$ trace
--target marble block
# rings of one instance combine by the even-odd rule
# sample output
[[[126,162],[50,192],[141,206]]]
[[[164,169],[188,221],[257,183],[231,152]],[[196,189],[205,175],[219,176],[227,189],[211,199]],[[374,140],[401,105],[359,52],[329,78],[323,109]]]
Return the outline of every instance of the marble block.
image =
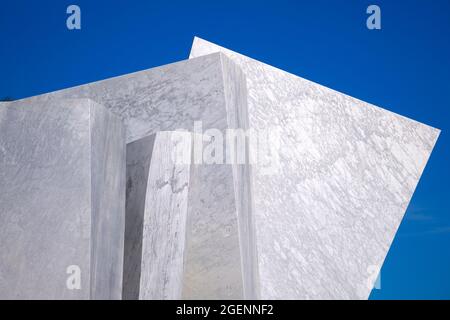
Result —
[[[158,133],[133,142],[127,145],[127,189],[125,243],[124,278],[123,299],[182,299],[184,255],[188,206],[188,192],[190,187],[192,134],[184,132],[158,132]],[[187,157],[187,161],[177,161],[177,155]]]
[[[30,106],[37,102],[65,98],[89,98],[103,105],[109,110],[123,119],[126,128],[127,144],[160,131],[171,131],[180,129],[195,131],[194,125],[195,121],[201,121],[201,131],[216,129],[224,134],[229,125],[228,113],[247,108],[246,85],[244,74],[224,54],[217,53],[193,59],[179,62],[122,76],[83,85],[25,99]],[[232,165],[220,163],[202,164],[195,165],[198,170],[198,186],[193,192],[198,196],[191,202],[192,218],[192,227],[188,228],[185,260],[183,297],[189,299],[238,299],[244,297],[242,270],[241,251],[239,243],[238,216],[242,216],[238,211],[236,204]],[[204,141],[205,146],[210,142]]]
[[[249,283],[257,298],[268,299],[367,299],[439,134],[438,130],[304,79],[196,37],[189,57],[197,58],[203,55],[221,52],[243,70],[247,83],[248,111],[248,126],[256,131],[272,130],[280,133],[270,168],[264,162],[252,164],[248,176],[249,187],[244,195],[249,201],[246,215],[254,228],[254,235],[240,245],[256,252],[242,255],[244,261],[256,274]]]
[[[25,100],[2,104],[0,110],[0,299],[121,299],[125,214],[125,130],[121,120],[96,103],[88,99],[73,99],[61,100],[55,99],[50,101],[32,102]]]

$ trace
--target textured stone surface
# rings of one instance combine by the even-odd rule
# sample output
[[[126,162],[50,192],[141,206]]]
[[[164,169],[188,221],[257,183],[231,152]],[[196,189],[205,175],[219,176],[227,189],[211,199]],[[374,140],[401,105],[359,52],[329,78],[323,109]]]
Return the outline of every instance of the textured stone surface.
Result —
[[[276,170],[269,170],[260,164],[252,166],[250,176],[250,218],[253,214],[256,231],[256,257],[249,256],[257,266],[255,291],[261,299],[284,299],[367,299],[378,271],[381,267],[440,131],[319,85],[200,39],[195,38],[190,58],[221,51],[241,67],[247,79],[249,127],[259,131],[269,128],[280,128],[281,134]]]
[[[229,59],[224,59],[222,63],[224,68],[230,72],[224,73],[224,83],[225,93],[228,101],[236,101],[233,103],[228,104],[227,115],[228,127],[232,130],[236,137],[231,143],[226,140],[226,151],[227,163],[230,163],[233,170],[233,177],[235,197],[236,209],[238,213],[238,226],[242,268],[243,290],[243,297],[246,299],[255,299],[258,282],[257,275],[255,234],[253,217],[251,213],[251,188],[250,181],[251,167],[249,164],[249,154],[245,152],[245,160],[240,162],[240,152],[243,151],[239,144],[239,139],[242,139],[248,131],[249,125],[248,120],[247,89],[245,76],[239,67]]]
[[[104,108],[87,99],[76,99],[28,103],[24,101],[13,102],[2,105],[0,109],[0,196],[0,298],[7,299],[121,299],[125,191],[125,131],[120,119],[107,112]],[[69,290],[66,285],[67,267],[75,264],[81,269],[81,290]]]
[[[102,105],[110,111],[123,119],[127,132],[127,143],[155,133],[159,131],[168,131],[180,129],[193,130],[194,121],[203,120],[203,128],[216,128],[223,129],[226,125],[225,100],[222,61],[227,58],[219,54],[212,54],[198,59],[188,60],[108,79],[33,97],[25,99],[30,102],[51,100],[57,98],[89,98]]]
[[[150,165],[153,152],[153,148],[156,135],[155,134],[140,139],[127,145],[127,167],[126,178],[127,182],[126,191],[126,210],[124,264],[123,279],[123,299],[128,300],[139,300],[140,279],[142,259],[142,250],[143,224],[146,206],[147,196],[147,185]]]
[[[91,98],[122,118],[126,126],[128,143],[160,131],[168,131],[182,129],[193,131],[194,121],[202,121],[203,130],[214,128],[224,132],[228,127],[227,110],[242,110],[240,104],[245,103],[245,78],[237,67],[231,67],[232,63],[223,55],[219,53],[160,67],[25,99],[30,105],[39,101],[48,101],[59,98]],[[237,299],[243,297],[243,288],[237,216],[232,167],[224,164],[209,164],[207,165],[196,165],[198,173],[198,186],[193,193],[191,223],[187,236],[184,290],[182,297],[196,299],[206,298],[210,299],[223,298]],[[235,98],[235,93],[242,96]],[[209,141],[204,141],[205,147]]]
[[[183,132],[161,132],[130,143],[127,147],[127,196],[126,231],[126,256],[124,272],[124,299],[181,299],[183,286],[184,249],[185,245],[186,224],[188,205],[188,193],[190,185],[192,134]],[[187,161],[177,161],[176,155],[187,155]]]
[[[243,277],[243,271],[246,267],[242,260],[242,252],[239,246],[240,222],[245,214],[241,209],[238,200],[239,196],[234,187],[235,166],[225,163],[225,153],[221,163],[209,163],[209,161],[198,164],[194,156],[192,184],[189,194],[189,205],[186,252],[185,279],[183,293],[183,299],[241,299],[245,297]],[[218,129],[225,138],[226,129],[246,125],[237,120],[240,110],[246,111],[247,96],[245,78],[240,69],[222,55],[221,61],[223,81],[223,93],[226,101],[225,109],[221,110],[221,120],[216,122],[214,127],[203,127],[203,138],[206,142],[199,148],[204,150],[203,157],[204,161],[208,148]],[[199,149],[196,143],[199,132],[196,131],[194,137],[194,150]],[[224,152],[226,149],[226,140],[222,144]]]
[[[90,118],[91,138],[90,142],[91,152],[91,195],[92,219],[91,224],[92,228],[91,235],[91,297],[95,299],[121,299],[123,263],[125,218],[125,183],[126,159],[125,128],[121,120],[103,107],[92,103]]]

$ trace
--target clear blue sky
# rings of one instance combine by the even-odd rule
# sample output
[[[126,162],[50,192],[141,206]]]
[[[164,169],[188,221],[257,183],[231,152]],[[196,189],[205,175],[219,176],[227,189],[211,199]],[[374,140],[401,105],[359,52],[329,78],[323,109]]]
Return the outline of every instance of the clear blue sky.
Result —
[[[0,97],[21,98],[140,70],[181,60],[187,58],[194,35],[198,36],[337,90],[441,129],[442,133],[382,269],[381,290],[372,291],[371,299],[450,298],[450,167],[449,163],[450,95],[450,0],[366,1],[351,0],[271,1],[227,0],[155,1],[124,1],[78,0],[32,1],[17,0],[0,2]],[[370,31],[365,27],[366,7],[371,4],[380,5],[382,13],[382,31]],[[82,13],[82,31],[69,31],[66,27],[66,7],[71,4],[80,5]]]

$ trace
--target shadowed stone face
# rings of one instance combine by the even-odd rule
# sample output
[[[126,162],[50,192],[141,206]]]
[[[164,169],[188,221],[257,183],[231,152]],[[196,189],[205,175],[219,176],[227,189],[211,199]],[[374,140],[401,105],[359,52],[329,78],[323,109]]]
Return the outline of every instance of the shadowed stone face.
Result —
[[[188,212],[188,197],[190,186],[191,165],[187,162],[177,161],[176,154],[186,154],[190,162],[192,139],[191,134],[183,132],[161,132],[128,144],[127,149],[127,191],[125,249],[124,280],[123,299],[181,299],[183,287],[184,253],[186,234],[186,224]]]

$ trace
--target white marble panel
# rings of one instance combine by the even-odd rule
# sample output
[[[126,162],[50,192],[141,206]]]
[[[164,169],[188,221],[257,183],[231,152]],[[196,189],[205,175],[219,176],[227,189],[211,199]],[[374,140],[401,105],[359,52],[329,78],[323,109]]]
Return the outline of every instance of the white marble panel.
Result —
[[[250,177],[250,210],[254,220],[256,243],[256,287],[257,296],[263,299],[367,299],[378,271],[381,267],[439,134],[438,130],[291,74],[196,37],[189,57],[193,58],[216,52],[224,53],[243,70],[247,79],[249,127],[261,132],[268,129],[280,132],[274,167],[262,162],[252,166]]]

